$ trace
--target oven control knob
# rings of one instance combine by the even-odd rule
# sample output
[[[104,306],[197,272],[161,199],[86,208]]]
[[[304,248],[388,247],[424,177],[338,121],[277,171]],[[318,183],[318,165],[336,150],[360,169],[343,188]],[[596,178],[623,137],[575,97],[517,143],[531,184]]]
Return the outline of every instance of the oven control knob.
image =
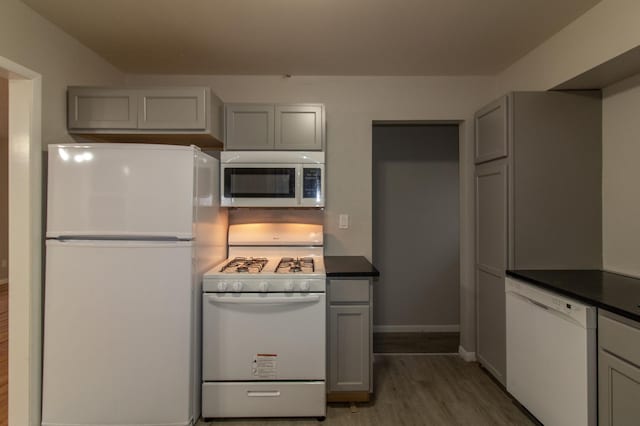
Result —
[[[232,287],[234,292],[239,292],[241,291],[243,286],[242,282],[238,281],[237,281],[233,283],[233,287]]]
[[[310,289],[310,285],[309,281],[303,281],[300,285],[300,290],[303,291],[308,291]]]
[[[267,292],[268,288],[268,282],[261,282],[259,285],[259,290],[262,292]]]
[[[289,280],[285,282],[284,286],[286,291],[293,291],[294,287],[293,281]]]
[[[223,292],[227,291],[228,283],[223,281],[221,282],[219,282],[217,286],[218,290],[218,291]]]

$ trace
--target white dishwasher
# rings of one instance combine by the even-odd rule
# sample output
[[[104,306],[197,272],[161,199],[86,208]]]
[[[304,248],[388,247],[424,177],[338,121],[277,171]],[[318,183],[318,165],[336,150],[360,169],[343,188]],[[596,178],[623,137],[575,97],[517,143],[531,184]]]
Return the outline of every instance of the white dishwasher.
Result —
[[[597,407],[596,308],[579,303],[566,297],[508,277],[505,284],[506,300],[507,382],[507,390],[545,426],[597,425]]]

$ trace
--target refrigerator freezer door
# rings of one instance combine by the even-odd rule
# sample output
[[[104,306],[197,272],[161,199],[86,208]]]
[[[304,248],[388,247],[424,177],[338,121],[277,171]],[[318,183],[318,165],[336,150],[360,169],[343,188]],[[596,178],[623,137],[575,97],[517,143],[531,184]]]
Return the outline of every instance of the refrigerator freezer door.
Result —
[[[43,425],[188,425],[193,415],[189,400],[194,397],[193,371],[192,310],[194,283],[192,279],[192,242],[149,242],[95,241],[65,242],[47,241],[44,355],[43,360]]]
[[[108,236],[151,237],[191,239],[194,210],[194,160],[196,149],[189,147],[158,145],[123,144],[88,144],[84,145],[49,145],[48,160],[47,238],[55,238],[61,236]]]

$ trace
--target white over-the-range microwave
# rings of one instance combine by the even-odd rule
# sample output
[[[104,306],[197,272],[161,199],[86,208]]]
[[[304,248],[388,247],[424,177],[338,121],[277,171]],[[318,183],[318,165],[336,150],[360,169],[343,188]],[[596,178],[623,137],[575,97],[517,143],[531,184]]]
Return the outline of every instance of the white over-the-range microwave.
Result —
[[[231,207],[324,207],[325,200],[324,191],[325,186],[324,177],[325,156],[324,152],[303,151],[222,151],[221,156],[221,205]]]

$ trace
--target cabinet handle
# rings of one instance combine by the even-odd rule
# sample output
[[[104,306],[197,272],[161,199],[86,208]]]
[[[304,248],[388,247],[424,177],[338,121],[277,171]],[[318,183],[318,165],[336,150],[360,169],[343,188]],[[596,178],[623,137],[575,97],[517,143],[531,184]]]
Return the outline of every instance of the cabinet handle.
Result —
[[[247,391],[247,396],[250,397],[279,397],[280,395],[280,391]]]

